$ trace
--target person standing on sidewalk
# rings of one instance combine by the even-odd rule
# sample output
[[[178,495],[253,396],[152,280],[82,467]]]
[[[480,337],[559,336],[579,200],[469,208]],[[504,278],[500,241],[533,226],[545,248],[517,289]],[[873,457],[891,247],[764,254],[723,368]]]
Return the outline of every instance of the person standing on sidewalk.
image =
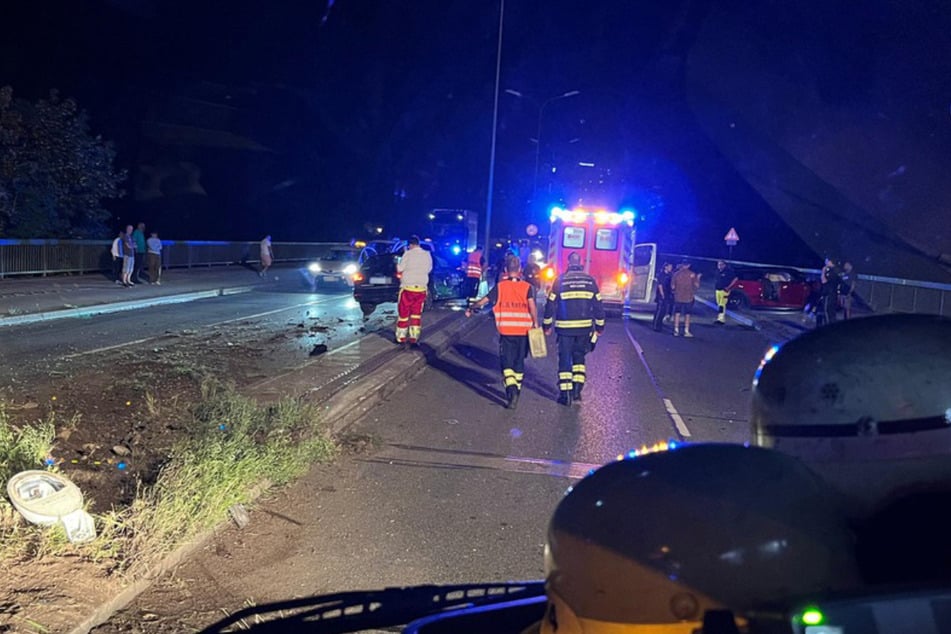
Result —
[[[836,321],[836,316],[838,308],[838,295],[840,279],[839,274],[839,270],[833,258],[827,257],[820,275],[821,287],[820,294],[821,292],[820,308],[817,316],[817,326],[827,325]]]
[[[655,331],[661,331],[663,322],[673,307],[673,294],[671,282],[673,267],[671,263],[665,262],[656,281],[655,296],[656,308],[652,324]]]
[[[584,272],[579,252],[572,252],[568,258],[568,270],[554,282],[546,302],[543,323],[546,335],[551,334],[552,328],[557,332],[558,350],[558,378],[559,392],[558,403],[566,406],[581,401],[581,394],[586,378],[585,355],[594,348],[598,337],[605,327],[605,313],[596,279]]]
[[[116,285],[123,285],[122,277],[123,259],[123,245],[125,232],[120,229],[117,236],[113,241],[111,246],[112,264],[112,270]]]
[[[725,325],[726,321],[726,309],[730,293],[739,281],[737,276],[733,268],[729,266],[725,260],[717,260],[717,271],[715,283],[715,297],[718,310],[718,314],[715,323],[717,325]]]
[[[144,283],[142,276],[142,271],[145,264],[147,246],[144,232],[145,226],[145,222],[139,222],[135,230],[131,235],[135,244],[134,267],[133,276],[135,283]]]
[[[269,269],[273,262],[273,249],[270,235],[266,235],[260,242],[260,261],[261,267],[259,273],[259,277],[265,277],[268,269]]]
[[[839,277],[839,302],[843,312],[843,319],[850,319],[852,316],[852,306],[856,280],[854,270],[851,261],[845,260],[842,267],[842,271]]]
[[[414,235],[409,238],[406,250],[397,264],[397,271],[400,275],[400,288],[398,298],[398,316],[395,339],[398,344],[403,345],[407,343],[412,346],[417,345],[421,334],[421,316],[427,295],[430,273],[433,267],[432,255],[420,247],[420,238]]]
[[[690,262],[683,261],[678,265],[678,269],[672,278],[672,287],[674,298],[674,323],[673,336],[679,336],[679,327],[682,316],[684,321],[683,337],[693,337],[690,329],[690,320],[696,292],[700,285],[700,274],[694,273],[690,268]]]
[[[123,264],[121,280],[124,286],[129,287],[134,285],[132,279],[135,261],[135,243],[132,236],[133,230],[132,225],[128,225],[122,237],[122,244]]]
[[[534,289],[530,283],[521,279],[521,263],[517,257],[512,256],[506,259],[506,277],[493,287],[486,296],[476,301],[465,313],[467,317],[487,303],[494,303],[493,310],[499,335],[499,353],[508,409],[515,409],[519,398],[524,374],[524,362],[529,350],[528,337],[529,329],[537,327],[538,321]]]
[[[161,271],[161,261],[162,243],[158,236],[157,232],[152,232],[147,242],[147,249],[148,271],[149,279],[151,284],[160,285]]]

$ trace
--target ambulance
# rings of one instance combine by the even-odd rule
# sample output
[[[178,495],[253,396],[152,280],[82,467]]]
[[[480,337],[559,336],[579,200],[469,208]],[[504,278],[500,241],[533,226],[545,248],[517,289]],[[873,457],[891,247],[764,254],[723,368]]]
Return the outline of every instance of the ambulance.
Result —
[[[656,244],[636,244],[635,215],[633,211],[608,211],[603,209],[579,207],[569,209],[555,207],[551,210],[548,261],[541,274],[548,287],[567,270],[567,261],[570,253],[577,252],[581,255],[585,271],[597,281],[605,307],[626,308],[634,304],[651,302],[656,254]]]

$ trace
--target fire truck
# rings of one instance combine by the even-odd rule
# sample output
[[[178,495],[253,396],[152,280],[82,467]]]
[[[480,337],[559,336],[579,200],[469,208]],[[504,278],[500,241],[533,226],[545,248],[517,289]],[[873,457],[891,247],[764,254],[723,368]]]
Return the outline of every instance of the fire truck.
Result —
[[[549,285],[566,270],[569,253],[577,252],[581,255],[585,271],[597,280],[603,302],[607,305],[622,309],[633,304],[650,302],[656,255],[656,245],[652,243],[636,244],[635,214],[631,211],[611,211],[578,207],[571,209],[556,207],[551,210],[548,261],[542,276]]]

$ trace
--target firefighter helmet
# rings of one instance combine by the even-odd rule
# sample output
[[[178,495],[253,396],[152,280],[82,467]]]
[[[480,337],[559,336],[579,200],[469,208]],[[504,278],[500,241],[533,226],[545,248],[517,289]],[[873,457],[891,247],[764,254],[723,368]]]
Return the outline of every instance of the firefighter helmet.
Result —
[[[951,481],[951,319],[925,315],[885,315],[835,323],[805,334],[771,350],[765,355],[753,381],[751,418],[753,442],[801,458],[849,497],[851,514],[863,516],[917,488]]]
[[[815,474],[791,456],[760,448],[721,444],[697,444],[619,461],[601,468],[570,489],[558,506],[550,522],[545,560],[548,606],[540,631],[561,634],[637,631],[637,626],[665,627],[664,632],[691,632],[709,611],[729,609],[739,613],[766,602],[815,592],[853,588],[857,578],[850,531],[828,486]]]

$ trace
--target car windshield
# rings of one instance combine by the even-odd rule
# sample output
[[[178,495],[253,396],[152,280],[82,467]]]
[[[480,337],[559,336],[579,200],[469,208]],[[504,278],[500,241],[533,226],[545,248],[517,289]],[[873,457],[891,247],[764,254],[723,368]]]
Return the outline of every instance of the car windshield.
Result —
[[[320,259],[327,261],[338,261],[345,262],[356,261],[359,256],[359,251],[349,250],[332,250],[329,254]]]

